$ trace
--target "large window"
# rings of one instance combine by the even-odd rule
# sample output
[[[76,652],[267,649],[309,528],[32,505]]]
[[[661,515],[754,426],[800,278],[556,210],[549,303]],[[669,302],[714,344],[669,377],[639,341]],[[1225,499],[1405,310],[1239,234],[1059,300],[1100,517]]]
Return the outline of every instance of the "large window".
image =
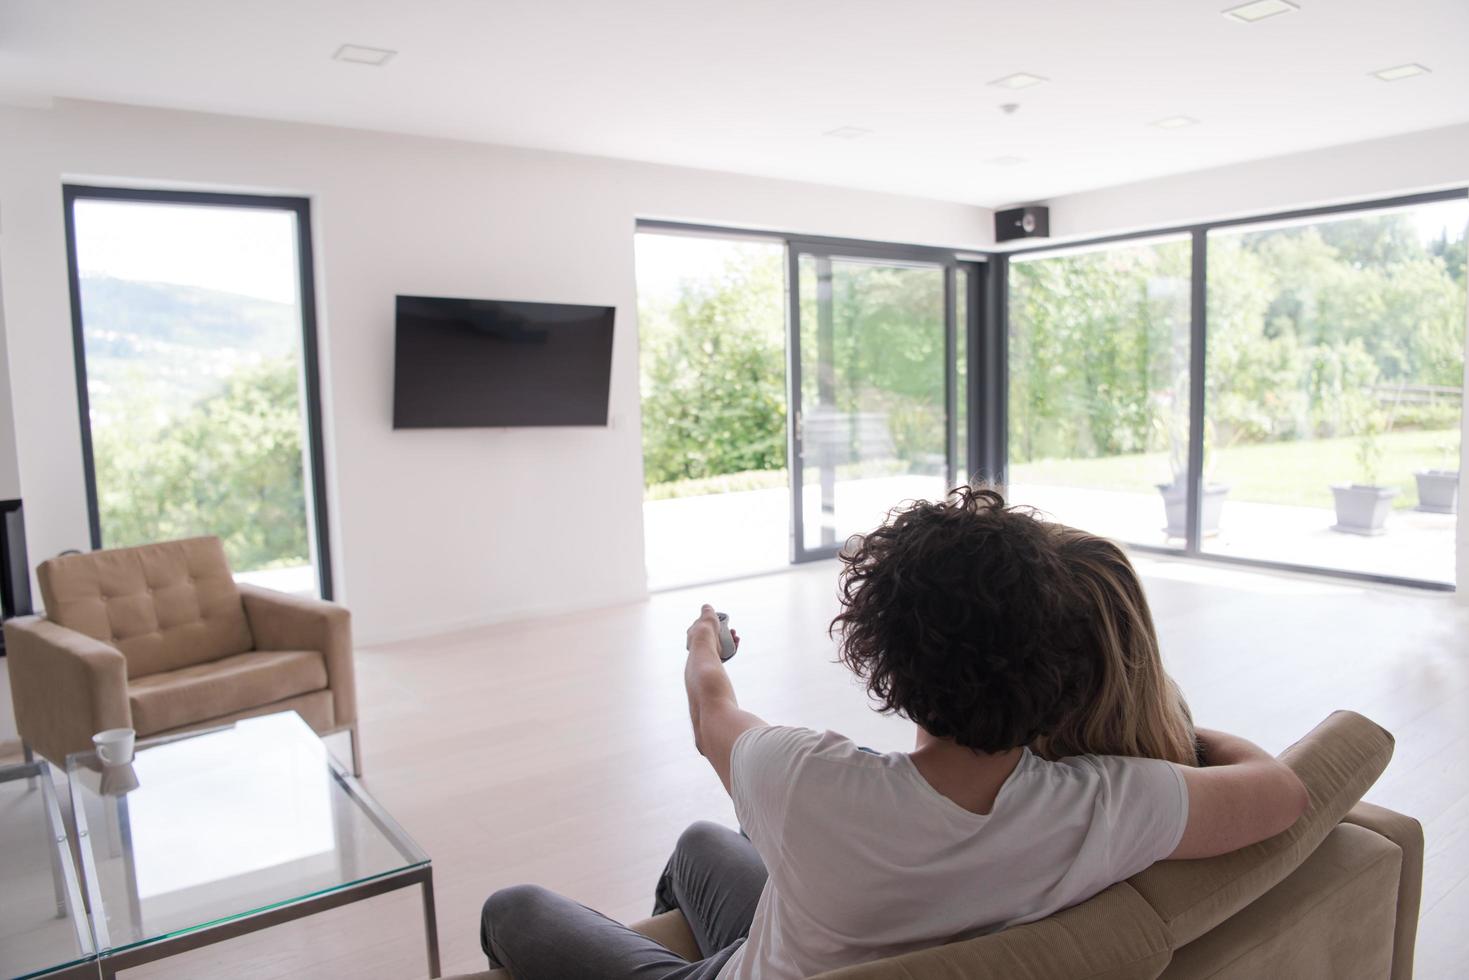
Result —
[[[1465,314],[1465,231],[1469,205],[1459,200],[1394,210],[1212,231],[1208,239],[1208,349],[1205,471],[1212,489],[1223,501],[1218,533],[1202,542],[1207,552],[1398,577],[1453,583]]]
[[[1009,482],[1012,500],[1038,507],[1063,522],[1133,543],[1183,547],[1189,432],[1190,297],[1190,243],[1185,237],[1011,260],[1009,290]]]
[[[77,354],[80,369],[94,546],[119,547],[199,535],[220,536],[238,578],[286,591],[330,595],[323,517],[319,505],[320,451],[306,202],[302,200],[67,187],[66,203],[72,265]]]
[[[1233,221],[1166,239],[1126,238],[1083,248],[1035,250],[1009,260],[1008,480],[1013,500],[1037,505],[1061,520],[1144,547],[1425,584],[1453,584],[1466,298],[1465,242],[1469,202],[1459,193],[1427,196],[1352,210],[1326,209],[1275,220]]]

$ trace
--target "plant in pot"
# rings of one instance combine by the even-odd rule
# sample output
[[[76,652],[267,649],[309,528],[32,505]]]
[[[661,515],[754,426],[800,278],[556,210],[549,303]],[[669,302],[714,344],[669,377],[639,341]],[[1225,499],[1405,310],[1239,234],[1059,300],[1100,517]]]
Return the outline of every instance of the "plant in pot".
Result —
[[[1173,478],[1169,482],[1156,485],[1162,497],[1166,521],[1165,534],[1170,538],[1185,538],[1187,534],[1187,517],[1188,481],[1187,466],[1188,420],[1175,417],[1170,425],[1159,419],[1156,425],[1166,430],[1170,470]],[[1206,471],[1202,501],[1201,528],[1203,536],[1212,536],[1218,533],[1224,500],[1230,488],[1226,485],[1211,482]],[[1210,446],[1213,440],[1213,422],[1205,421],[1205,459],[1211,460]]]
[[[1448,514],[1456,514],[1459,478],[1459,470],[1450,466],[1458,457],[1458,447],[1456,442],[1447,442],[1439,446],[1442,456],[1439,468],[1415,471],[1419,503],[1415,509],[1426,512]]]
[[[1336,522],[1331,529],[1347,533],[1372,536],[1385,533],[1385,521],[1392,507],[1392,501],[1401,491],[1397,488],[1378,483],[1382,460],[1381,437],[1389,426],[1380,411],[1372,410],[1367,412],[1360,426],[1356,456],[1360,482],[1331,485],[1335,504]]]

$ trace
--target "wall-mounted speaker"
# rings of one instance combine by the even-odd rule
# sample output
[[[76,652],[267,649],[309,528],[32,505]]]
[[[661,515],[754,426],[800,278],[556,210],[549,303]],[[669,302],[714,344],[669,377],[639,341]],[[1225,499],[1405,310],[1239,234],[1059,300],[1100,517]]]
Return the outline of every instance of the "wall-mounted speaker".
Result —
[[[1049,209],[1045,206],[1028,206],[999,211],[995,215],[995,239],[999,242],[1028,238],[1044,238],[1049,236]]]

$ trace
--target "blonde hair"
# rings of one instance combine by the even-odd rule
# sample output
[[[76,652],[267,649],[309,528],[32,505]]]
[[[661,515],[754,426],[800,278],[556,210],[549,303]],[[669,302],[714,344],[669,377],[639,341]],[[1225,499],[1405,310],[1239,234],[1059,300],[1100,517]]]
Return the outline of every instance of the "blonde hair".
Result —
[[[1088,619],[1100,666],[1092,694],[1057,727],[1034,741],[1032,749],[1049,760],[1079,754],[1099,754],[1154,758],[1186,765],[1197,765],[1197,745],[1192,720],[1181,692],[1163,668],[1156,632],[1140,580],[1124,553],[1114,542],[1058,523],[1054,527],[1061,557],[1074,576],[1071,582],[1082,602],[1090,607]]]

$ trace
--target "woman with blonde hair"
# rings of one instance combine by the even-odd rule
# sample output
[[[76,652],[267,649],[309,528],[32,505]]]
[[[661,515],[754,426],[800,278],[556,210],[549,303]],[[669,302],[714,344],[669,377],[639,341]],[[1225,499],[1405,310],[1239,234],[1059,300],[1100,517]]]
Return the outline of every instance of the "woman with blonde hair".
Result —
[[[1065,525],[1051,524],[1061,559],[1070,568],[1076,597],[1089,611],[1090,644],[1100,658],[1091,695],[1058,726],[1032,743],[1032,750],[1047,760],[1086,754],[1153,758],[1190,766],[1200,765],[1199,748],[1189,710],[1179,689],[1165,671],[1150,610],[1139,577],[1120,547],[1110,540]]]

